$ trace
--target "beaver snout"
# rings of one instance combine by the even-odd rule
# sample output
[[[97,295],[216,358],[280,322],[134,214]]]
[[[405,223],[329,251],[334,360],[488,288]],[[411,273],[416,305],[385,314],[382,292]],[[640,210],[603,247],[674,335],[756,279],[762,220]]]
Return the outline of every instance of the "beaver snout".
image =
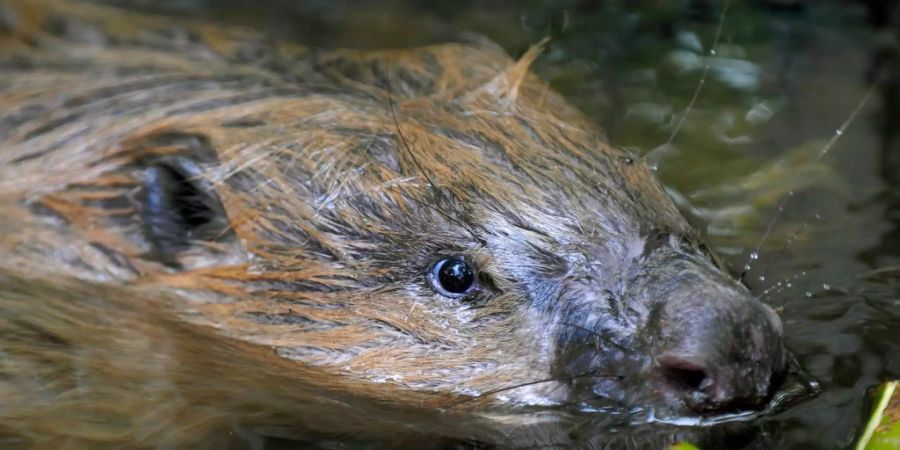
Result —
[[[610,290],[605,301],[585,301],[593,313],[580,310],[569,317],[583,317],[581,325],[564,327],[570,332],[561,335],[555,375],[570,380],[570,398],[581,405],[587,397],[590,408],[610,402],[651,412],[657,417],[704,416],[739,411],[761,409],[779,385],[787,370],[787,353],[783,341],[781,321],[772,309],[751,296],[747,290],[724,274],[706,265],[691,262],[680,265],[662,257],[650,273],[644,272],[625,286],[619,301]]]
[[[735,410],[758,408],[767,400],[786,369],[786,359],[780,321],[772,309],[749,296],[719,291],[715,293],[707,292],[695,297],[668,302],[663,305],[658,339],[650,369],[650,381],[664,401],[676,407],[683,405],[687,410],[697,413],[726,412]],[[702,301],[702,305],[690,305],[695,301]]]

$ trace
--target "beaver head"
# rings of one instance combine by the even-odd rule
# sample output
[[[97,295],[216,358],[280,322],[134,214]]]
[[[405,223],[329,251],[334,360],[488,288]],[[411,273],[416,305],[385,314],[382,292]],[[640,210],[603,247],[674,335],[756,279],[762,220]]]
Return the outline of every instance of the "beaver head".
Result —
[[[78,20],[78,36],[33,37],[26,54],[8,51],[0,77],[0,182],[7,232],[2,249],[7,267],[35,267],[34,272],[162,293],[181,320],[246,345],[243,351],[277,354],[282,372],[297,371],[299,384],[315,381],[330,390],[359,392],[409,406],[565,405],[580,408],[640,408],[661,415],[708,414],[761,405],[787,367],[779,318],[722,269],[642,159],[608,144],[600,130],[527,71],[538,49],[513,62],[500,52],[468,45],[445,45],[407,51],[314,53],[291,47],[261,44],[252,34],[199,28],[175,46],[161,23],[145,20],[143,32],[119,29],[111,39],[102,21],[71,10],[65,20]]]

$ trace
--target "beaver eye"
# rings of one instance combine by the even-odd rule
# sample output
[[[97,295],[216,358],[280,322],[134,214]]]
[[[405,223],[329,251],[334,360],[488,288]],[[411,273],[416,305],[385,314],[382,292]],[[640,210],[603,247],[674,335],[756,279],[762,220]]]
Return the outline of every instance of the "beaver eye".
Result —
[[[443,259],[437,262],[431,270],[430,279],[433,287],[438,293],[447,297],[456,298],[462,297],[474,290],[476,283],[476,273],[473,267],[462,257],[458,256]]]

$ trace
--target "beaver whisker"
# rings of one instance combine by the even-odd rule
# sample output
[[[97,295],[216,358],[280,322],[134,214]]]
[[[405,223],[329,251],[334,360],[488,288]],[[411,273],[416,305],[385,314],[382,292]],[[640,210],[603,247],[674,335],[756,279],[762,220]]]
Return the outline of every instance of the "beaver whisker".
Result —
[[[577,398],[571,401],[567,402],[561,404],[560,407],[566,408],[574,406],[587,401],[600,399],[609,401],[616,404],[615,406],[625,409],[627,405],[621,400],[613,398],[607,395],[601,395],[593,392],[593,395]]]
[[[508,386],[486,391],[477,396],[472,396],[460,399],[460,401],[451,407],[456,407],[470,402],[499,394],[505,392],[525,387],[551,382],[561,382],[561,384],[570,383],[579,379],[586,379],[603,378],[619,380],[620,381],[628,378],[620,374],[593,374],[586,372],[585,374],[566,377],[555,377],[530,381],[510,386]],[[553,405],[557,407],[561,405]]]
[[[564,410],[572,410],[573,408],[578,412],[588,412],[583,409],[578,408],[578,405],[592,400],[608,400],[616,405],[610,405],[610,408],[620,408],[624,411],[627,411],[626,404],[622,401],[603,395],[595,394],[577,398],[570,401],[552,405],[540,405],[529,409],[529,412],[538,412]],[[611,410],[604,410],[603,413],[609,413],[614,412]]]
[[[607,400],[616,404],[620,407],[625,408],[627,405],[621,400],[610,397],[607,395],[603,395],[592,391],[590,395],[576,398],[570,401],[552,405],[541,406],[533,411],[541,411],[554,410],[562,408],[569,408],[575,405],[577,405],[586,401],[600,399]],[[552,393],[556,391],[562,384],[549,392]],[[589,376],[577,376],[576,378],[584,378]]]
[[[682,128],[695,104],[705,84],[712,67],[711,63],[707,62],[696,87],[689,102],[675,127],[665,143],[661,147],[665,147],[671,145],[675,138]],[[718,46],[722,33],[727,12],[730,4],[730,0],[726,0],[723,4],[720,13],[716,31],[714,38],[710,47],[710,54],[715,56],[715,50]]]
[[[611,344],[621,350],[626,354],[633,352],[624,345],[619,343],[612,339],[586,327],[574,323],[568,322],[562,322],[561,325],[573,327],[590,334],[596,337],[601,339],[605,342]]]
[[[863,279],[874,276],[895,273],[900,277],[900,265],[893,265],[870,270],[862,271],[834,281],[827,283],[823,283],[821,288],[814,291],[809,291],[808,295],[804,297],[792,297],[781,304],[782,307],[789,306],[800,300],[806,300],[810,297],[825,292],[837,289],[837,286],[855,280]],[[765,291],[759,298],[765,298]],[[779,293],[782,291],[774,291],[769,294]],[[866,292],[863,290],[855,292],[859,293]]]
[[[428,182],[432,189],[438,190],[437,186],[428,174],[423,168],[413,152],[401,130],[395,110],[392,93],[392,86],[390,82],[392,72],[389,68],[388,76],[389,80],[388,87],[388,99],[391,115],[400,140],[414,164],[419,170]]]
[[[887,65],[883,65],[878,71],[875,80],[872,84],[866,91],[862,98],[838,128],[834,132],[829,140],[819,151],[809,164],[817,164],[834,146],[861,112],[868,104],[877,91],[880,85],[879,81],[884,79],[887,72]],[[800,181],[796,181],[789,191],[779,203],[775,213],[769,223],[761,238],[753,249],[749,254],[739,278],[742,282],[750,271],[752,262],[758,259],[762,247],[771,234],[776,224],[784,212],[786,206],[793,197],[795,187]]]
[[[792,287],[794,282],[798,280],[802,277],[806,277],[808,274],[807,270],[794,275],[794,276],[785,278],[766,288],[762,293],[755,297],[758,300],[762,301],[773,295],[779,294]]]
[[[803,224],[803,228],[792,233],[780,247],[770,255],[773,260],[778,260],[786,255],[787,250],[794,241],[801,236],[801,232],[809,230],[808,223],[804,222]],[[769,294],[772,287],[766,288],[762,292],[757,295],[753,292],[754,290],[751,286],[747,285],[747,286],[755,296],[759,300],[765,299]],[[759,279],[761,282],[768,278],[770,273],[769,271],[770,267],[766,267],[760,275]],[[742,277],[739,281],[744,281]]]
[[[399,139],[403,145],[414,164],[426,179],[435,195],[439,196],[441,191],[424,169],[416,157],[403,134],[396,114],[393,100],[391,79],[393,71],[389,68],[388,73],[388,87],[387,92],[390,111]],[[460,226],[470,233],[474,239],[484,246],[487,246],[487,242],[465,224],[454,219],[444,212],[428,205],[432,210],[438,212],[450,221]],[[403,196],[412,199],[412,198],[405,195]],[[423,205],[425,203],[418,202]]]
[[[562,410],[579,412],[583,413],[592,412],[600,412],[597,409],[590,411],[584,408],[579,408],[578,405],[591,400],[607,400],[615,404],[610,406],[611,409],[604,409],[602,413],[607,414],[621,412],[626,413],[630,412],[625,403],[620,400],[604,395],[594,393],[587,395],[573,399],[573,400],[557,404],[549,405],[539,405],[527,408],[529,413],[536,413],[548,411],[558,411]],[[573,424],[570,430],[574,430],[586,423],[595,422],[600,417],[594,414],[589,417],[579,421]],[[602,419],[609,419],[609,416],[604,415]],[[530,447],[515,447],[518,448],[532,448]]]
[[[474,230],[466,224],[456,219],[450,215],[436,207],[411,196],[405,192],[400,191],[400,195],[407,199],[412,201],[421,206],[438,213],[452,223],[464,229],[481,245],[487,247],[487,242],[477,234],[476,234]]]

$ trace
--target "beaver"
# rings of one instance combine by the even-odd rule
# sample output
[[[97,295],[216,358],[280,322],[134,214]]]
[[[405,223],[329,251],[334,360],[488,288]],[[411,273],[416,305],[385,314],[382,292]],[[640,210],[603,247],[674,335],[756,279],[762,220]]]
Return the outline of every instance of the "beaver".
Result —
[[[0,441],[7,448],[224,448],[233,436],[380,436],[404,433],[498,442],[525,411],[642,411],[655,417],[704,416],[761,407],[789,367],[779,317],[731,276],[676,207],[645,160],[609,144],[601,130],[529,71],[543,43],[514,60],[492,45],[467,42],[384,51],[316,50],[272,39],[263,32],[188,19],[176,19],[67,0],[1,0],[0,5],[0,413]]]

